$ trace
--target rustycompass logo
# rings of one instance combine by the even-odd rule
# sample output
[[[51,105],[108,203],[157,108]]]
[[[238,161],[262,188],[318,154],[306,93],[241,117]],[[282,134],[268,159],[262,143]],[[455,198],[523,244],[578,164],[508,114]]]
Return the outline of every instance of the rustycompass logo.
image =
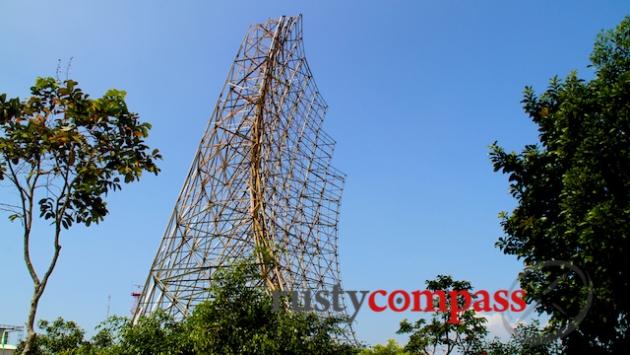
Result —
[[[406,290],[400,289],[389,291],[382,289],[371,291],[352,291],[342,290],[341,285],[335,285],[332,290],[302,291],[274,291],[273,296],[273,306],[276,311],[285,304],[295,311],[339,312],[347,311],[342,301],[346,294],[353,308],[349,313],[349,322],[353,321],[366,302],[369,310],[379,313],[387,311],[398,312],[441,312],[450,314],[449,323],[459,324],[459,314],[471,309],[477,312],[521,312],[526,309],[525,290],[497,290],[493,292],[482,290],[471,292],[467,290]]]
[[[340,285],[335,285],[331,290],[291,291],[273,291],[273,306],[276,311],[285,306],[296,312],[321,312],[331,314],[348,314],[348,322],[353,322],[360,310],[366,308],[373,312],[397,312],[425,313],[439,312],[448,314],[448,324],[458,324],[463,313],[471,310],[479,314],[495,312],[500,314],[501,322],[508,334],[513,334],[519,325],[527,323],[532,315],[540,315],[538,302],[527,298],[526,291],[518,287],[524,279],[532,275],[538,275],[557,269],[565,270],[556,280],[552,280],[542,294],[552,294],[565,279],[574,280],[590,290],[593,283],[588,275],[572,263],[560,261],[552,261],[527,266],[509,289],[489,290],[425,289],[410,290],[398,289],[389,291],[384,289],[370,291],[366,290],[343,290]],[[567,315],[567,319],[541,334],[527,335],[526,343],[532,345],[551,343],[566,336],[577,328],[589,311],[593,297],[591,290],[586,295],[578,312],[571,313],[558,304],[552,305]],[[344,300],[350,300],[347,307]]]

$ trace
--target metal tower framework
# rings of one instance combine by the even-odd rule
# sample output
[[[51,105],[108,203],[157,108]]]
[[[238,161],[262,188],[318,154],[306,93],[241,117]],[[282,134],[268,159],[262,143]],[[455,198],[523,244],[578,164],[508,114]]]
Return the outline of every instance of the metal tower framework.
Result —
[[[304,54],[302,39],[302,20],[300,16],[274,19],[252,26],[242,42],[176,203],[175,208],[152,266],[134,315],[134,319],[160,308],[178,319],[190,314],[196,304],[211,297],[208,290],[217,269],[227,267],[244,258],[253,258],[259,262],[263,282],[269,290],[329,290],[340,281],[337,244],[337,228],[344,175],[330,165],[335,142],[322,128],[327,105],[317,89]]]

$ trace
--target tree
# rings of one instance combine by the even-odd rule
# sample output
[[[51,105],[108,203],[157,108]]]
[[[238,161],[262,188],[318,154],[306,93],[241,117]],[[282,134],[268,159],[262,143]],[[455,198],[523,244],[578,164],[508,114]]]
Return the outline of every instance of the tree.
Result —
[[[31,90],[31,97],[23,101],[18,98],[8,99],[5,93],[0,95],[0,180],[8,180],[17,192],[17,202],[13,204],[2,204],[3,209],[11,211],[10,221],[20,220],[23,227],[23,246],[24,260],[34,286],[27,322],[27,337],[23,352],[28,354],[36,336],[34,326],[38,305],[61,252],[61,232],[75,224],[89,226],[93,223],[99,223],[108,213],[105,197],[109,192],[121,189],[121,178],[126,184],[138,180],[144,171],[157,174],[159,170],[153,161],[160,158],[158,150],[150,151],[145,142],[151,126],[147,123],[141,123],[137,114],[129,111],[125,102],[125,91],[109,90],[100,99],[92,99],[78,88],[76,81],[68,80],[61,83],[52,78],[38,78]],[[50,222],[52,229],[53,254],[48,266],[41,273],[34,268],[30,252],[34,215],[39,209],[39,217]]]
[[[189,344],[194,353],[205,354],[239,354],[244,353],[267,354],[347,354],[356,352],[354,346],[339,340],[342,331],[340,327],[341,319],[321,316],[311,312],[294,312],[284,309],[274,310],[272,297],[260,284],[261,277],[259,268],[255,263],[248,262],[239,264],[231,269],[218,271],[215,275],[217,280],[211,288],[212,298],[196,307],[192,315],[183,322],[183,333],[187,335],[181,342]]]
[[[360,355],[409,355],[410,353],[405,350],[403,346],[399,345],[394,339],[389,339],[385,345],[377,344],[372,347],[361,350]]]
[[[85,332],[74,321],[66,321],[60,317],[52,322],[43,320],[39,321],[38,326],[43,333],[39,335],[31,345],[30,353],[40,355],[65,354],[65,355],[76,354],[85,354],[90,352],[91,346],[84,338]],[[26,342],[22,342],[18,347],[17,352],[23,352]]]
[[[617,28],[599,35],[590,58],[596,75],[589,81],[579,79],[574,71],[563,80],[554,77],[545,92],[538,96],[529,86],[524,90],[523,108],[539,129],[539,144],[525,146],[521,153],[508,153],[496,143],[491,147],[491,159],[495,170],[509,175],[510,191],[518,204],[512,213],[501,213],[504,235],[496,244],[504,253],[516,256],[528,265],[560,260],[566,261],[585,272],[592,281],[584,282],[574,273],[560,267],[524,273],[521,282],[530,302],[537,301],[537,311],[550,314],[552,326],[562,329],[578,328],[562,339],[568,353],[620,353],[630,348],[630,301],[630,259],[626,255],[630,248],[630,147],[630,17],[626,17]],[[580,322],[574,317],[588,306],[589,294],[593,297],[588,315]]]
[[[65,342],[64,351],[68,354],[124,355],[186,354],[356,354],[359,350],[354,345],[339,340],[341,334],[340,319],[321,316],[314,313],[292,312],[288,310],[273,310],[273,297],[259,285],[261,279],[258,265],[242,263],[229,270],[217,271],[214,276],[218,282],[211,287],[212,299],[198,305],[190,316],[179,322],[175,321],[162,311],[156,311],[133,324],[128,318],[112,317],[97,327],[98,332],[89,343],[82,341],[83,331],[79,341]],[[36,337],[32,353],[48,355],[51,351],[42,344],[48,344],[48,334]]]
[[[114,318],[106,325],[108,333],[99,332],[92,341],[102,340],[104,334],[108,334],[111,341],[109,346],[98,346],[98,354],[125,355],[185,354],[193,354],[188,343],[184,341],[184,335],[181,323],[176,322],[162,311],[157,311],[147,317],[142,317],[135,325],[127,319],[118,318]]]
[[[118,344],[120,344],[123,336],[123,329],[131,325],[129,322],[128,318],[119,316],[111,316],[96,327],[97,332],[91,340],[91,343],[96,353],[101,354],[111,354]]]
[[[419,354],[435,354],[438,349],[450,355],[455,349],[464,354],[478,354],[483,340],[487,334],[487,330],[485,326],[486,318],[476,316],[475,310],[469,309],[459,313],[459,322],[455,324],[450,321],[451,315],[449,311],[441,312],[435,312],[429,322],[422,318],[413,323],[405,319],[400,324],[399,334],[411,334],[409,341],[405,347],[408,352]],[[469,281],[458,281],[447,275],[438,275],[436,279],[426,281],[427,290],[434,291],[445,291],[445,304],[450,305],[452,296],[456,294],[456,301],[460,309],[464,309],[466,300],[455,293],[452,294],[448,291],[466,291],[470,293],[473,289]],[[434,308],[438,308],[440,300],[434,298]]]
[[[515,328],[508,342],[504,342],[495,337],[484,345],[484,351],[489,355],[539,355],[564,354],[563,349],[558,339],[549,339],[545,329],[541,329],[539,321],[534,321],[530,323],[521,323]]]

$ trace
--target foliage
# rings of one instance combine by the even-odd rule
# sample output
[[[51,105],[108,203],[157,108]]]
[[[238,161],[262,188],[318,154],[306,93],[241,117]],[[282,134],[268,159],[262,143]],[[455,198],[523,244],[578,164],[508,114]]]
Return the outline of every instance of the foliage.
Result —
[[[372,347],[361,350],[360,355],[409,355],[410,353],[405,350],[403,346],[399,345],[394,339],[389,339],[385,345],[379,344],[372,346]]]
[[[58,336],[62,332],[54,332],[52,337],[47,333],[36,337],[35,354],[50,354],[48,343],[62,343],[67,354],[131,355],[176,354],[350,354],[358,352],[354,345],[340,342],[339,319],[321,317],[313,313],[297,313],[284,310],[274,311],[272,297],[260,287],[253,287],[256,279],[261,279],[255,266],[242,264],[229,271],[220,272],[215,275],[221,279],[211,290],[214,298],[197,306],[192,315],[177,323],[160,310],[140,319],[134,326],[127,318],[113,317],[97,327],[98,332],[89,343],[83,343],[83,330],[71,334],[81,335],[77,339],[67,340]]]
[[[293,312],[281,309],[274,312],[272,298],[263,288],[256,285],[260,279],[258,268],[254,263],[242,263],[228,272],[220,272],[216,275],[218,280],[212,287],[213,298],[197,307],[191,317],[187,318],[183,325],[184,333],[188,335],[186,341],[197,354],[238,354],[242,353],[273,354],[283,353],[290,354],[305,353],[312,354],[349,353],[354,351],[353,347],[337,340],[342,331],[339,327],[342,320],[328,317],[321,317],[313,313]]]
[[[108,212],[103,196],[111,190],[121,189],[121,178],[127,183],[138,180],[143,171],[159,173],[153,159],[160,159],[158,151],[149,152],[144,142],[151,127],[149,123],[141,123],[137,114],[128,111],[125,101],[126,92],[112,89],[101,98],[94,100],[77,87],[77,82],[68,80],[61,84],[52,78],[38,78],[31,90],[32,97],[23,102],[16,98],[7,100],[6,94],[0,95],[0,127],[2,134],[0,138],[0,178],[8,177],[14,183],[20,183],[20,172],[25,178],[20,193],[27,199],[31,198],[28,182],[39,178],[46,179],[46,187],[49,194],[38,201],[41,217],[58,222],[67,230],[74,222],[88,225],[101,221]],[[20,212],[13,219],[26,219],[25,212]],[[53,187],[54,179],[59,179],[60,184]]]
[[[538,320],[531,323],[523,323],[518,325],[514,330],[508,342],[503,342],[496,338],[489,341],[484,345],[485,352],[489,355],[542,355],[563,354],[563,348],[557,339],[547,338],[548,334],[546,334],[545,329],[541,329]]]
[[[115,345],[120,343],[122,339],[123,329],[130,325],[128,318],[117,316],[111,316],[95,328],[97,332],[91,340],[91,344],[95,353],[102,354],[111,353],[112,349],[115,349]]]
[[[459,314],[459,323],[455,324],[449,322],[450,312],[435,312],[429,322],[422,318],[411,324],[408,320],[401,321],[399,334],[411,334],[405,349],[411,353],[432,354],[439,350],[446,354],[451,354],[455,349],[464,354],[471,354],[478,353],[482,345],[482,341],[488,332],[485,326],[486,318],[476,316],[475,310],[469,309]],[[467,291],[472,294],[472,287],[469,281],[458,281],[447,275],[438,275],[436,279],[426,281],[427,290],[436,291],[445,290],[446,304],[451,304],[451,294],[447,291]],[[462,296],[456,299],[462,310],[465,301]],[[439,299],[434,299],[435,308],[439,308]]]
[[[31,354],[41,355],[58,354],[65,354],[65,355],[89,353],[91,348],[90,343],[84,340],[85,332],[74,321],[66,321],[60,317],[52,322],[41,320],[38,324],[38,328],[43,331],[35,340],[35,345],[31,350]],[[22,353],[25,343],[23,342],[18,346],[17,353]]]
[[[34,326],[37,307],[56,264],[61,250],[61,232],[75,224],[89,225],[101,222],[108,213],[105,197],[110,191],[121,189],[121,178],[126,184],[138,180],[144,171],[157,174],[159,170],[154,161],[162,157],[156,149],[150,152],[145,140],[151,127],[149,123],[141,123],[137,114],[129,111],[125,102],[125,91],[108,90],[102,98],[92,99],[80,89],[75,81],[67,80],[61,83],[52,78],[38,78],[31,90],[31,97],[23,101],[18,98],[8,99],[6,94],[0,94],[0,180],[8,180],[15,189],[17,197],[17,203],[0,203],[0,209],[10,211],[9,220],[21,222],[23,227],[24,260],[33,283],[34,288],[27,324],[27,341],[23,352],[28,353],[35,337]],[[30,252],[31,234],[35,211],[39,209],[39,217],[50,222],[52,226],[53,257],[41,274],[35,268]]]
[[[589,81],[580,80],[574,72],[563,80],[553,78],[545,92],[538,96],[530,87],[526,87],[523,102],[524,110],[539,128],[539,144],[526,146],[521,153],[508,153],[495,143],[491,149],[491,158],[495,170],[509,175],[510,191],[519,204],[512,212],[501,214],[504,235],[496,244],[504,253],[514,255],[529,265],[558,260],[571,262],[589,275],[593,283],[583,282],[574,274],[560,268],[551,268],[525,274],[520,283],[531,301],[538,301],[537,310],[551,315],[551,325],[560,328],[576,325],[572,320],[587,304],[588,294],[592,291],[593,298],[589,313],[576,330],[563,339],[569,353],[619,353],[630,348],[630,303],[627,296],[630,292],[630,258],[625,254],[630,248],[630,127],[630,17],[626,17],[616,29],[599,34],[591,56],[595,77]]]
[[[183,336],[182,327],[180,323],[176,322],[169,317],[162,311],[157,311],[150,316],[141,318],[135,326],[129,320],[122,318],[113,318],[101,325],[102,329],[93,340],[97,348],[96,340],[102,340],[102,345],[98,346],[97,354],[143,355],[162,354],[187,354],[185,347],[181,340]]]

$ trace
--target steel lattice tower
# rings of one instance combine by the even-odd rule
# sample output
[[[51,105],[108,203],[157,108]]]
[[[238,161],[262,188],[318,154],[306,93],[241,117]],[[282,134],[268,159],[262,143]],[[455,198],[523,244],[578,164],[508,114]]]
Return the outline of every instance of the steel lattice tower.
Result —
[[[187,316],[196,304],[209,298],[208,289],[218,268],[227,267],[244,258],[253,258],[260,263],[263,282],[269,290],[328,290],[340,282],[337,243],[337,228],[344,175],[330,165],[335,142],[321,127],[328,106],[318,91],[304,54],[301,16],[274,19],[252,26],[246,35],[236,56],[180,194],[152,266],[134,315],[134,319],[160,308],[178,319]],[[264,262],[268,257],[274,262]]]

